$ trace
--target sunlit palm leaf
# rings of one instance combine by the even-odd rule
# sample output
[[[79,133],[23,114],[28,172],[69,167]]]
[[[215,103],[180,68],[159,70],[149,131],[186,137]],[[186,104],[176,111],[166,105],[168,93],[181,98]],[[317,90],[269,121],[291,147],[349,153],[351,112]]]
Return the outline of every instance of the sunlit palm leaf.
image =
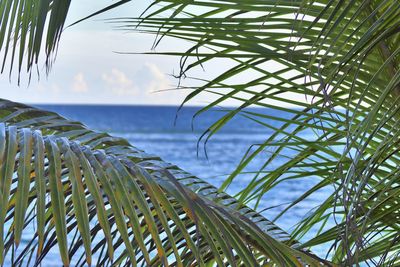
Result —
[[[216,95],[216,100],[199,112],[203,112],[230,99],[236,99],[241,105],[216,122],[204,136],[208,140],[234,116],[242,115],[276,132],[260,144],[256,144],[244,157],[237,169],[227,180],[222,189],[228,187],[234,178],[241,174],[252,161],[268,152],[264,166],[254,174],[254,178],[238,197],[243,204],[256,199],[256,208],[263,196],[285,181],[308,178],[315,180],[316,185],[286,209],[325,188],[333,192],[299,223],[292,236],[298,238],[318,230],[314,238],[307,237],[306,246],[334,243],[330,256],[336,262],[348,265],[363,261],[374,264],[397,264],[400,251],[398,247],[399,231],[398,186],[399,174],[397,168],[399,161],[398,153],[399,39],[399,2],[395,0],[371,1],[353,0],[349,1],[333,0],[304,1],[300,0],[236,1],[224,0],[220,1],[156,1],[144,18],[119,20],[129,29],[140,24],[139,30],[159,35],[155,45],[165,36],[191,41],[195,45],[184,53],[177,51],[163,53],[183,56],[181,62],[182,70],[179,76],[183,77],[196,67],[214,63],[216,59],[228,59],[232,62],[220,75],[198,87],[188,97],[185,102],[206,91]],[[2,19],[0,29],[2,43],[0,47],[11,62],[17,61],[20,71],[24,55],[28,54],[28,71],[31,67],[41,47],[32,45],[44,30],[28,31],[37,22],[29,16],[40,10],[29,4],[34,1],[1,1],[0,8]],[[30,166],[23,166],[14,170],[13,154],[19,145],[31,143],[30,132],[17,131],[10,135],[13,143],[0,145],[0,149],[10,162],[3,170],[2,204],[9,196],[14,171],[25,178]],[[21,218],[26,206],[26,179],[21,179],[16,208],[14,229],[21,229]],[[53,16],[50,38],[46,39],[46,51],[54,51],[65,16]],[[39,181],[34,183],[42,195],[38,197],[38,214],[43,214],[37,225],[48,225],[46,203],[43,199],[43,183]],[[286,115],[265,114],[246,110],[251,105],[270,108]],[[82,201],[78,179],[71,179],[76,197],[69,199],[69,205]],[[62,201],[59,182],[52,179],[53,198]],[[57,140],[54,146],[47,140],[46,151],[63,148]],[[287,92],[295,93],[303,99],[306,94],[308,101],[287,98]],[[274,170],[270,168],[282,156],[289,159]],[[210,250],[227,252],[231,249],[222,245]],[[69,211],[58,206],[56,213],[60,216]],[[23,160],[31,152],[27,149],[19,154]],[[51,174],[37,174],[56,177],[56,167]],[[83,230],[86,224],[83,220],[77,228]],[[57,232],[62,233],[65,227],[59,224]],[[296,105],[298,109],[285,107],[289,104]],[[65,126],[62,120],[53,125]],[[39,239],[44,241],[45,235],[39,233]],[[36,140],[34,148],[41,153]],[[335,218],[337,223],[334,227],[330,224]],[[243,248],[239,257],[246,256]],[[178,250],[170,247],[171,254]],[[38,167],[47,162],[37,162]],[[14,240],[18,241],[18,230]],[[309,137],[313,131],[316,137]],[[285,216],[287,209],[279,216]],[[236,244],[234,236],[230,241]],[[155,243],[152,250],[158,250]],[[28,43],[28,53],[24,49]],[[119,243],[125,242],[122,236]]]
[[[399,66],[400,38],[400,2],[395,0],[369,1],[356,0],[346,1],[337,0],[295,1],[289,0],[253,1],[158,1],[141,19],[122,18],[116,21],[123,30],[137,28],[141,31],[157,35],[156,46],[164,36],[188,41],[194,44],[188,51],[156,52],[162,54],[182,56],[180,78],[191,75],[191,71],[200,66],[206,68],[222,59],[226,67],[209,80],[194,88],[184,103],[205,92],[214,93],[215,99],[198,114],[234,98],[240,107],[226,111],[226,115],[216,121],[203,136],[206,142],[236,115],[244,116],[274,132],[261,144],[255,144],[246,154],[236,170],[226,181],[221,189],[226,189],[236,177],[241,175],[255,158],[264,157],[264,164],[248,185],[237,197],[244,204],[256,199],[256,209],[264,195],[280,184],[292,180],[310,178],[316,186],[304,191],[304,195],[294,201],[278,216],[285,216],[291,207],[323,189],[329,192],[312,211],[301,220],[293,233],[293,238],[301,238],[308,233],[306,246],[334,243],[329,257],[335,262],[350,265],[361,262],[372,264],[398,264],[400,250],[396,245],[400,237],[399,224],[399,146],[399,107],[398,103],[400,78]],[[245,110],[250,106],[267,107],[269,112]],[[288,158],[283,162],[278,160],[283,157]],[[316,236],[310,239],[310,233]]]
[[[236,266],[240,265],[255,266],[266,264],[275,264],[279,266],[322,265],[321,261],[306,250],[298,250],[300,244],[291,240],[290,236],[272,223],[245,206],[239,206],[237,201],[224,193],[218,193],[216,188],[155,156],[149,155],[131,146],[124,140],[88,130],[81,123],[69,121],[53,113],[2,100],[0,104],[0,152],[1,178],[0,183],[1,201],[0,228],[5,238],[0,240],[1,262],[26,265],[39,265],[52,248],[57,246],[64,266],[71,264],[75,266],[93,263],[102,266],[111,264],[120,265],[145,265],[152,266],[167,265],[186,266],[212,264]]]

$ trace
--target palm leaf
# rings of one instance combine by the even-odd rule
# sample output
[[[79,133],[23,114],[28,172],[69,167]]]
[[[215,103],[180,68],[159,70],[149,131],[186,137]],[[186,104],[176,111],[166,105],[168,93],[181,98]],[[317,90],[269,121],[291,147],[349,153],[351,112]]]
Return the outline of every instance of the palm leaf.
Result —
[[[305,264],[317,266],[328,262],[323,262],[307,250],[299,249],[300,243],[292,240],[288,234],[253,210],[238,203],[235,199],[224,193],[219,193],[215,187],[173,165],[133,147],[125,140],[90,131],[78,122],[69,121],[55,114],[1,99],[0,104],[0,161],[2,176],[0,183],[1,201],[0,228],[5,239],[0,239],[1,263],[17,265],[40,265],[48,254],[57,247],[64,266],[89,264],[103,265],[169,265],[184,266],[216,264],[220,266],[259,265],[299,266]]]
[[[198,113],[204,112],[232,98],[240,105],[212,124],[204,136],[205,143],[235,116],[243,116],[275,132],[261,144],[256,144],[246,153],[237,169],[226,181],[220,191],[226,189],[249,165],[254,159],[268,152],[263,165],[246,188],[238,196],[239,206],[256,200],[256,210],[262,198],[280,184],[306,178],[312,179],[317,184],[293,202],[276,218],[287,215],[291,207],[325,188],[331,192],[308,214],[299,221],[291,238],[306,239],[304,247],[333,243],[330,256],[333,261],[346,265],[362,262],[374,264],[398,264],[398,236],[398,150],[399,42],[399,2],[394,0],[372,1],[353,0],[349,1],[335,0],[292,1],[280,0],[242,2],[226,0],[216,1],[156,1],[142,18],[125,18],[118,21],[126,29],[139,26],[139,30],[157,35],[155,46],[166,36],[195,43],[188,51],[170,51],[159,53],[181,56],[181,71],[179,77],[183,78],[197,67],[215,63],[217,59],[229,60],[230,64],[215,77],[195,88],[184,103],[204,92],[214,93],[215,100]],[[40,1],[41,5],[32,5],[33,1],[1,1],[0,46],[4,53],[3,70],[7,57],[13,67],[15,61],[21,72],[24,56],[28,55],[28,72],[38,59],[45,18],[49,13],[52,18],[46,40],[47,66],[52,62],[50,55],[54,52],[59,38],[69,2],[58,3],[59,8],[49,9],[48,1]],[[22,165],[16,171],[21,177],[21,190],[14,189],[14,153],[24,161],[29,149],[17,152],[18,146],[32,142],[29,132],[5,127],[2,134],[12,140],[0,146],[2,162],[1,202],[6,203],[10,195],[19,197],[15,215],[19,218],[12,227],[18,230],[12,240],[19,235],[26,204],[26,174],[32,166]],[[251,263],[251,259],[243,246],[238,246],[238,235],[233,235],[229,240],[230,245],[209,245],[212,252],[222,251],[230,264],[239,256],[246,263]],[[49,207],[43,199],[45,191],[41,180],[34,183],[41,195],[38,199],[38,226],[48,225]],[[106,241],[110,240],[116,232],[106,230],[108,202],[99,214]],[[82,202],[78,176],[70,180],[75,189],[69,205]],[[56,151],[62,146],[59,141],[44,140],[46,150],[62,155],[72,153]],[[60,182],[52,178],[53,200],[62,201]],[[50,243],[43,243],[49,234],[38,233],[39,244],[47,251],[55,244],[55,233]],[[250,106],[258,106],[280,111],[274,115],[246,110]],[[59,162],[65,159],[54,157],[55,166],[50,175],[39,171],[38,175],[59,177]],[[203,229],[204,239],[218,242],[215,231]],[[128,243],[121,221],[112,221],[122,229],[118,244]],[[75,127],[74,123],[55,120],[52,127]],[[41,154],[41,140],[32,133],[34,142],[33,147]],[[53,213],[61,217],[70,211],[57,206]],[[58,225],[54,231],[61,235],[69,228],[66,220],[66,226]],[[178,261],[179,245],[168,249]],[[86,170],[93,168],[91,164],[100,164],[98,152]],[[288,92],[309,100],[288,99]],[[128,246],[124,256],[117,259],[121,262],[132,253]],[[281,156],[288,160],[271,170]],[[93,173],[93,177],[109,177],[110,173]],[[77,233],[86,226],[84,218],[77,227]],[[159,241],[150,244],[154,252],[160,247]],[[53,120],[57,115],[47,115],[40,120]],[[28,122],[18,121],[22,125],[37,122],[31,117]],[[110,196],[110,203],[118,201],[117,196]],[[34,166],[45,166],[46,162],[38,161]],[[95,134],[90,134],[83,139],[90,141]],[[297,109],[285,107],[287,103],[295,105]],[[95,251],[105,249],[105,241]],[[7,211],[1,210],[0,214],[6,219]],[[230,231],[229,225],[224,225],[223,232]],[[108,246],[108,254],[112,254],[114,247]],[[180,199],[186,199],[188,194],[179,194]],[[226,260],[215,257],[218,264]],[[15,111],[19,117],[26,111]],[[70,168],[76,168],[71,157]],[[231,252],[236,244],[237,254]],[[221,213],[215,219],[221,221]],[[309,233],[318,233],[310,238]],[[313,131],[316,137],[309,137]],[[94,182],[91,188],[97,190]]]
[[[200,110],[195,116],[234,99],[238,104],[237,108],[223,110],[227,114],[215,121],[203,135],[205,143],[235,116],[242,116],[274,132],[262,143],[253,145],[244,156],[237,168],[227,179],[220,190],[224,190],[243,173],[248,171],[249,164],[260,157],[264,163],[247,186],[237,196],[241,204],[255,202],[255,209],[267,193],[273,193],[274,187],[287,182],[310,179],[316,186],[303,190],[303,194],[284,209],[277,217],[286,216],[295,205],[314,195],[319,204],[298,221],[292,237],[306,241],[303,246],[331,245],[329,257],[335,262],[349,266],[363,262],[370,264],[398,264],[399,249],[396,245],[400,234],[398,220],[399,173],[397,168],[399,161],[399,107],[398,103],[400,78],[399,65],[399,28],[400,2],[391,0],[375,1],[352,0],[348,1],[335,0],[291,1],[282,0],[260,1],[200,1],[158,1],[140,18],[123,18],[112,21],[122,30],[137,30],[156,35],[156,45],[165,37],[175,38],[194,44],[186,51],[159,51],[152,54],[180,56],[181,71],[178,76],[181,81],[199,67],[206,68],[221,61],[226,67],[207,80],[197,79],[201,86],[180,88],[192,90],[183,104],[206,92],[214,96],[210,104]],[[268,112],[247,110],[251,106],[269,108]],[[321,199],[321,189],[328,193]]]
[[[70,6],[71,0],[62,1],[44,0],[3,0],[0,4],[0,50],[2,59],[1,64],[1,74],[8,68],[10,77],[15,66],[17,66],[18,80],[18,84],[20,81],[20,74],[23,70],[25,64],[27,73],[31,74],[34,66],[39,64],[39,61],[43,59],[41,54],[45,55],[45,65],[48,73],[54,60],[54,56],[58,46]],[[112,4],[80,20],[74,24],[82,21],[117,7],[130,1],[131,0],[123,0]]]

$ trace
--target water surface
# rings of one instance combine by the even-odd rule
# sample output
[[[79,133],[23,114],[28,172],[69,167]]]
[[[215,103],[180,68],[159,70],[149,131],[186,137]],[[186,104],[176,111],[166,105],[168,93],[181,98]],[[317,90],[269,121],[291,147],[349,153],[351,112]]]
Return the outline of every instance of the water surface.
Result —
[[[250,145],[264,142],[271,134],[271,129],[239,116],[227,125],[216,135],[212,137],[205,147],[203,143],[198,144],[198,140],[204,131],[224,113],[216,111],[205,113],[193,119],[198,107],[185,107],[177,114],[177,107],[165,106],[124,106],[70,105],[38,105],[43,109],[54,111],[69,119],[81,121],[91,129],[127,139],[132,145],[152,154],[156,154],[166,161],[174,164],[216,186],[220,186],[229,173],[233,171]],[[268,218],[273,218],[285,207],[278,204],[290,202],[315,183],[311,176],[304,179],[283,184],[263,198],[259,210],[266,209],[262,214]],[[293,208],[289,214],[277,222],[279,226],[288,231],[292,229],[293,223],[298,221],[317,204],[319,200],[317,194]],[[228,188],[228,193],[234,194],[247,185],[254,175],[243,175]],[[258,170],[266,158],[262,154],[249,166],[248,171]],[[269,115],[289,116],[283,113],[277,114],[268,109],[251,110]],[[272,170],[287,158],[277,158],[267,169]],[[311,133],[306,133],[302,137],[311,141],[316,137]],[[270,121],[275,127],[279,126],[276,122]],[[265,156],[269,153],[268,149],[264,152]],[[324,251],[316,249],[319,254]],[[319,196],[324,197],[324,192]]]

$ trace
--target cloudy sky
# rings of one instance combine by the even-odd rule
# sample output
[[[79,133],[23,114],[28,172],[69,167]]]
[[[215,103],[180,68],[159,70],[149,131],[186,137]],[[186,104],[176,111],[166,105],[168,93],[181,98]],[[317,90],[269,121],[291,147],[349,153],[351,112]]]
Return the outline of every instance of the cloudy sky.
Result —
[[[18,88],[16,74],[10,80],[7,74],[0,75],[0,97],[24,103],[76,103],[107,104],[156,104],[173,105],[180,104],[187,92],[174,90],[164,91],[175,87],[178,81],[170,76],[178,70],[178,58],[149,55],[122,55],[114,52],[149,52],[155,36],[137,33],[117,31],[109,24],[105,23],[102,19],[107,18],[129,16],[137,16],[146,8],[149,0],[143,1],[136,1],[96,18],[81,23],[64,31],[55,64],[50,74],[46,76],[43,65],[39,65],[40,79],[33,78],[29,86],[25,78]],[[105,6],[105,3],[112,3],[112,1],[96,0],[81,0],[72,2],[67,25]],[[201,105],[208,101],[206,97],[200,98],[190,104]],[[167,41],[164,50],[182,44],[175,44]]]
[[[138,17],[152,1],[150,0],[132,1],[132,2],[106,13],[66,29],[63,34],[55,63],[49,75],[47,76],[42,62],[39,66],[40,79],[34,75],[29,84],[25,73],[21,85],[17,86],[17,75],[14,71],[12,78],[8,76],[7,72],[0,76],[0,97],[23,103],[103,104],[162,105],[180,105],[189,91],[179,90],[168,90],[175,88],[179,81],[171,76],[179,72],[179,58],[156,55],[145,55],[139,53],[151,51],[155,36],[138,32],[117,30],[114,24],[106,23],[105,19],[120,17]],[[72,2],[66,26],[114,2],[110,0],[77,0]],[[221,69],[226,69],[227,64],[233,63],[219,59],[213,61],[203,69],[198,68],[189,74],[195,77],[209,79],[219,74]],[[157,48],[158,52],[184,51],[192,45],[179,40],[165,38]],[[203,94],[190,101],[188,105],[204,105],[211,102],[215,98],[209,95]],[[287,92],[284,97],[299,101],[305,101],[304,97]],[[237,77],[242,83],[253,76],[246,71],[246,77]],[[196,86],[194,80],[186,79],[183,84],[189,86]],[[223,105],[232,106],[239,105],[233,100],[226,100]],[[116,52],[128,52],[140,54],[122,54]],[[268,65],[267,68],[276,68],[277,66]],[[276,101],[268,100],[271,104]]]

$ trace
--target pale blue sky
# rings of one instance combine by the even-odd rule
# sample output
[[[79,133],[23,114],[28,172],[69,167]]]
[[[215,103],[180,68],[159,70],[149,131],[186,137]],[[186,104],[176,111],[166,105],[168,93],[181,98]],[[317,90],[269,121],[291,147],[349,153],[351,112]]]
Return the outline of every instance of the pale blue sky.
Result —
[[[34,75],[29,86],[26,80],[27,75],[23,75],[21,86],[17,86],[17,80],[15,71],[10,83],[7,72],[0,76],[0,98],[4,98],[19,102],[28,103],[129,104],[154,105],[180,105],[189,91],[177,90],[165,90],[174,88],[179,82],[170,75],[179,71],[179,58],[173,57],[150,55],[123,55],[113,52],[150,52],[155,36],[136,32],[124,32],[113,29],[111,24],[107,24],[103,19],[119,17],[138,17],[151,1],[147,0],[131,2],[112,11],[83,22],[65,30],[63,34],[55,63],[49,75],[46,76],[43,64],[39,65],[40,75],[40,81]],[[67,25],[116,1],[104,0],[77,0],[72,2],[68,18]],[[213,77],[229,64],[220,59],[214,61],[203,70],[199,68],[190,74],[195,77],[208,78]],[[165,38],[156,51],[182,51],[191,45],[182,41],[170,40]],[[213,97],[203,94],[189,103],[191,105],[203,105],[212,102]],[[186,79],[183,84],[190,86],[196,86],[194,81]],[[234,100],[228,100],[224,104],[230,106],[238,104]],[[298,96],[288,94],[289,98],[298,99]],[[249,73],[246,73],[246,79],[249,79]]]
[[[145,8],[150,1],[133,1],[133,2],[101,16],[96,17],[68,29],[63,33],[56,61],[50,74],[47,78],[42,65],[38,69],[42,69],[39,82],[35,77],[28,86],[25,78],[18,88],[16,74],[11,78],[11,84],[7,72],[0,77],[0,97],[24,103],[74,103],[127,104],[180,104],[186,92],[181,91],[155,92],[175,87],[177,81],[168,75],[178,70],[177,58],[143,55],[119,55],[112,51],[141,52],[150,51],[154,36],[136,33],[127,33],[114,30],[111,26],[100,19],[105,18],[128,16],[138,16]],[[72,2],[67,25],[103,7],[113,1],[95,0],[81,0]],[[198,104],[205,100],[199,99]]]

